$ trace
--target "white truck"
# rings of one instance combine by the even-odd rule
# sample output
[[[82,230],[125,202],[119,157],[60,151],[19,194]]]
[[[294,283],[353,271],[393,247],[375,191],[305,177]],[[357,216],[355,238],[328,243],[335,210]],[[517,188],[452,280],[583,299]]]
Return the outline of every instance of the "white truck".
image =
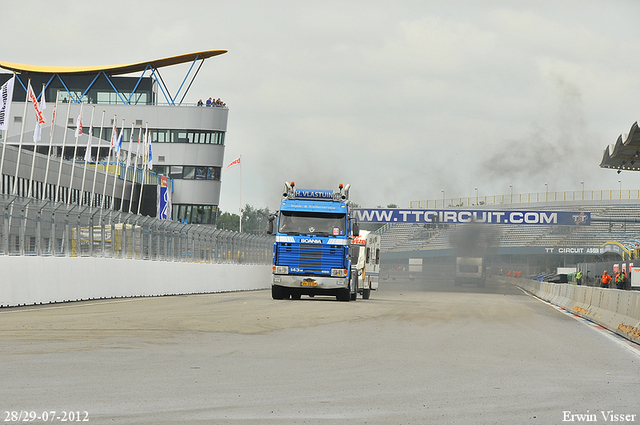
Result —
[[[486,273],[483,258],[479,257],[456,257],[455,281],[455,285],[460,286],[466,283],[471,284],[475,284],[480,287],[485,287]]]
[[[358,291],[362,296],[363,299],[369,299],[371,291],[378,289],[380,266],[380,235],[377,233],[361,230],[360,235],[352,240],[352,245],[359,246],[359,251],[357,265],[358,276],[359,280],[358,285]]]

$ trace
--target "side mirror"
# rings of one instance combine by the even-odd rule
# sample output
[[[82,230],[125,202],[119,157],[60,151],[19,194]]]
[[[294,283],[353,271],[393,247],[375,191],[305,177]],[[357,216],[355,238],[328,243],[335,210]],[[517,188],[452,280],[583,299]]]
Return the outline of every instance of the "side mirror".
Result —
[[[352,225],[352,232],[353,236],[359,236],[359,223],[354,219],[353,218]]]
[[[273,215],[269,215],[268,220],[268,226],[267,233],[270,234],[274,234],[274,224],[275,216]]]

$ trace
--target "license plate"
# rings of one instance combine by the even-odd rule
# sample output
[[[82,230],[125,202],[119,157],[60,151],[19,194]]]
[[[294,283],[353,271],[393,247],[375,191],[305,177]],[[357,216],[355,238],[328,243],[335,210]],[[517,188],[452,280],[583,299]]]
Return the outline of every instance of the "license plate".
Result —
[[[306,281],[302,281],[300,285],[302,286],[309,287],[317,287],[317,282]]]

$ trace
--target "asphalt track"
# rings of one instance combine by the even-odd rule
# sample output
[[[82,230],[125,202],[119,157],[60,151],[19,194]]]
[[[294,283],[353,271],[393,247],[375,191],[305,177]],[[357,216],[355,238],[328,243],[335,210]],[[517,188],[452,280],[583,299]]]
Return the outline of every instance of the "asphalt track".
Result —
[[[106,300],[0,310],[0,421],[12,423],[12,412],[32,412],[42,419],[42,413],[55,411],[62,423],[61,413],[76,412],[90,424],[345,424],[559,424],[596,415],[598,423],[607,423],[601,413],[611,411],[639,423],[640,352],[635,344],[623,342],[506,284],[488,282],[486,288],[456,287],[438,279],[431,281],[386,280],[370,299],[347,303],[320,297],[275,302],[267,291],[203,295]]]

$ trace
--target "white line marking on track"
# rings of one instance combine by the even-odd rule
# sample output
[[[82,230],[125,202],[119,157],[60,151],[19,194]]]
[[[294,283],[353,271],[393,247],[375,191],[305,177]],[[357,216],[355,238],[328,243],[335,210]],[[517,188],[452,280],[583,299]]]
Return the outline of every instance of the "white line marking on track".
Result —
[[[77,307],[91,306],[95,305],[108,304],[130,302],[135,300],[139,300],[139,298],[130,298],[132,299],[116,300],[110,300],[99,302],[88,303],[84,302],[70,302],[63,305],[53,305],[49,306],[47,305],[37,306],[37,308],[20,308],[12,309],[5,311],[0,310],[0,314],[16,313],[37,311],[53,309],[57,309]]]
[[[640,346],[636,344],[632,341],[628,340],[612,331],[597,323],[591,321],[563,308],[540,298],[530,293],[522,288],[517,287],[526,294],[546,304],[551,306],[558,311],[573,318],[574,319],[587,325],[598,332],[637,356],[640,357]]]

